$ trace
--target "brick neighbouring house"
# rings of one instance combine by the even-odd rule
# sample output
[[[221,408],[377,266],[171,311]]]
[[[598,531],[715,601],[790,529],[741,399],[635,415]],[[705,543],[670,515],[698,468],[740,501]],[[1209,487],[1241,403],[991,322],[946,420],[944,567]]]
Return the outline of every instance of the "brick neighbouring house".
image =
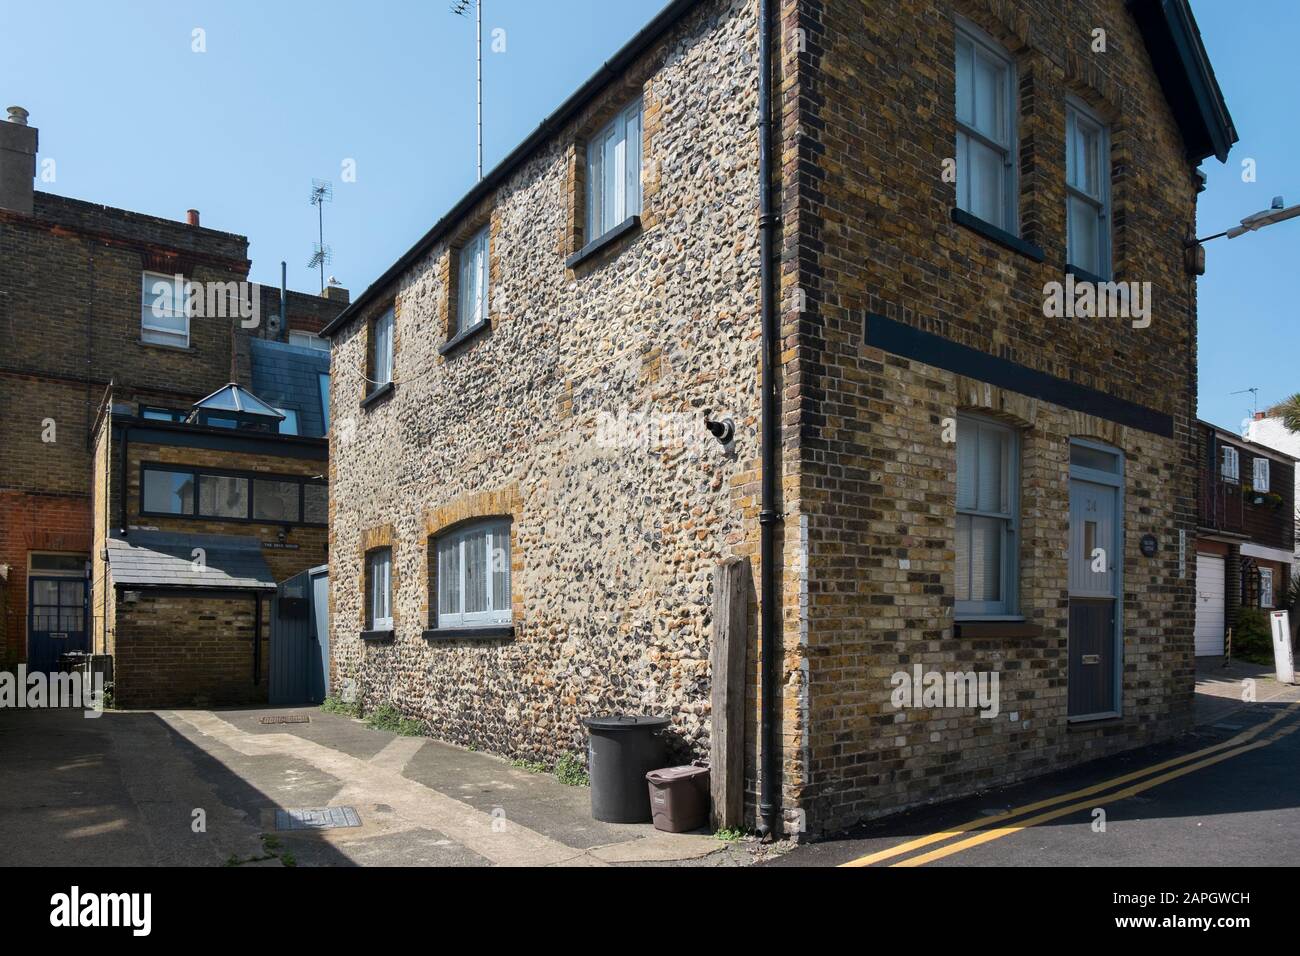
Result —
[[[150,417],[181,418],[195,401],[230,381],[253,382],[254,351],[287,340],[301,344],[346,306],[347,290],[331,288],[327,297],[286,292],[281,322],[281,289],[259,287],[261,324],[244,329],[237,319],[193,319],[183,334],[144,329],[147,282],[177,275],[204,284],[246,280],[250,269],[246,237],[201,227],[195,210],[182,223],[35,190],[37,129],[27,124],[27,112],[14,106],[0,126],[0,448],[0,590],[5,591],[0,618],[0,666],[29,659],[29,641],[46,642],[33,628],[30,588],[61,594],[66,603],[42,621],[43,633],[71,634],[58,645],[83,646],[92,627],[93,603],[78,596],[73,580],[85,581],[92,542],[92,428],[110,382],[114,401]]]
[[[233,426],[225,398],[236,392],[243,408],[261,404],[253,394],[231,384],[197,404],[189,422],[165,422],[140,418],[129,406],[106,409],[96,423],[93,570],[93,649],[113,656],[115,704],[133,708],[266,702],[270,671],[270,598],[277,584],[326,561],[328,494],[323,475],[329,451],[324,434],[282,434],[268,407],[242,414]]]
[[[1224,655],[1226,631],[1237,626],[1240,608],[1253,607],[1271,610],[1285,607],[1294,563],[1295,531],[1295,457],[1204,421],[1198,421],[1200,490],[1198,514],[1195,651],[1198,656]]]
[[[1197,470],[1193,225],[1203,157],[1224,158],[1236,137],[1185,0],[942,3],[931,0],[685,0],[670,5],[325,330],[333,339],[335,447],[331,464],[331,653],[335,679],[371,705],[391,700],[448,740],[546,761],[584,746],[583,716],[609,711],[665,713],[681,751],[709,752],[712,571],[730,557],[754,562],[746,663],[745,778],[761,827],[824,833],[864,818],[989,787],[1170,736],[1191,725]],[[893,676],[923,670],[998,672],[1002,687],[997,720],[963,708],[897,709]],[[1150,317],[1048,318],[1048,284],[1113,278],[1151,283]],[[774,210],[761,202],[761,94],[766,49],[772,50]],[[705,431],[705,412],[736,427],[725,448]],[[770,239],[775,288],[764,275],[762,249]]]

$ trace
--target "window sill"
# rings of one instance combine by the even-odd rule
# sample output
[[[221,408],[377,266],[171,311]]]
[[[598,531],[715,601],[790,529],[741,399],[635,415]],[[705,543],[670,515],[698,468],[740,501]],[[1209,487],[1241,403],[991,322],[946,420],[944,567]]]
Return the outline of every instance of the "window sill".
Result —
[[[1067,726],[1092,725],[1105,722],[1115,722],[1122,721],[1122,714],[1118,712],[1105,712],[1102,713],[1078,716],[1071,716],[1067,717]]]
[[[391,642],[394,638],[394,629],[387,629],[385,630],[370,630],[362,631],[360,635],[363,641],[369,643],[384,643]]]
[[[1076,280],[1091,283],[1097,285],[1112,281],[1104,278],[1079,267],[1066,263],[1064,270],[1065,273],[1073,275]]]
[[[961,209],[954,207],[951,211],[951,219],[957,224],[965,227],[984,237],[1040,263],[1044,261],[1045,256],[1041,248],[1017,236],[979,218]]]
[[[565,264],[567,269],[573,269],[594,257],[622,238],[640,229],[641,225],[641,219],[639,215],[634,215],[625,220],[585,246],[576,252],[567,259]]]
[[[512,624],[502,626],[478,627],[455,627],[426,629],[423,633],[424,640],[433,641],[476,640],[486,641],[503,640],[512,640],[515,632]]]
[[[954,626],[954,638],[1034,638],[1041,637],[1043,632],[1042,627],[1022,620],[971,620],[967,621],[957,621]]]
[[[439,353],[444,356],[457,350],[467,343],[488,332],[491,328],[491,319],[487,318],[475,325],[458,333],[439,348]]]
[[[156,349],[161,349],[174,352],[179,352],[196,353],[198,350],[193,346],[189,344],[183,345],[175,345],[157,342],[150,342],[140,338],[136,343],[143,348]]]
[[[361,401],[361,409],[367,409],[392,395],[395,390],[395,384],[391,381],[371,392]]]

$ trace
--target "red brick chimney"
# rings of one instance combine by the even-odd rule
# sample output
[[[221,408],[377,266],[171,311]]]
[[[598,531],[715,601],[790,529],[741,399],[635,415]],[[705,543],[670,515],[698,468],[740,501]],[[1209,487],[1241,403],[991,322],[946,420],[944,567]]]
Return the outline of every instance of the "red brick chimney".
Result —
[[[200,227],[200,212],[196,209],[188,209],[186,215],[186,221],[189,226]]]

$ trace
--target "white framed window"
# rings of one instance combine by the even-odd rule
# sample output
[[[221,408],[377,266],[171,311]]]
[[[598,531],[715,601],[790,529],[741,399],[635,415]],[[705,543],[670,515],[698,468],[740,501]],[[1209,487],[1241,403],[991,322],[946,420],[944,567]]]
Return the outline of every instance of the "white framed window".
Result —
[[[1268,459],[1257,456],[1253,461],[1252,487],[1256,492],[1267,493],[1270,489],[1270,463]]]
[[[955,570],[955,609],[958,617],[1009,616],[1017,612],[1018,549],[1017,545],[1019,469],[1017,432],[1010,428],[985,419],[959,415],[957,422],[957,454]]]
[[[187,304],[186,281],[183,277],[150,272],[144,272],[142,278],[141,338],[143,342],[184,348],[189,346],[190,321]]]
[[[623,109],[616,118],[591,137],[587,145],[586,174],[587,199],[585,239],[589,244],[631,217],[640,214],[642,197],[641,170],[642,102],[638,97],[636,102]]]
[[[1071,101],[1066,104],[1066,122],[1067,263],[1103,278],[1109,278],[1111,267],[1110,232],[1110,157],[1109,134],[1107,127],[1081,104]]]
[[[1014,62],[1001,46],[969,23],[959,20],[956,24],[956,115],[957,207],[1009,233],[1017,234],[1015,150],[1015,95],[1016,71]]]
[[[1239,454],[1237,449],[1226,445],[1221,448],[1221,476],[1225,481],[1239,482]]]
[[[459,252],[456,315],[456,325],[452,335],[474,328],[488,317],[489,273],[489,228],[485,226],[464,244]]]
[[[366,553],[366,620],[367,630],[376,631],[393,630],[391,595],[391,567],[392,553],[390,548],[381,548]]]
[[[1259,574],[1260,578],[1259,601],[1261,608],[1274,608],[1274,582],[1273,569],[1267,568],[1259,568]]]
[[[436,593],[436,618],[433,624],[436,628],[504,626],[511,623],[510,546],[510,522],[504,518],[474,523],[435,538],[434,586]]]
[[[393,334],[395,311],[391,307],[373,321],[370,331],[370,375],[369,390],[373,391],[392,382],[393,366]]]
[[[321,351],[330,351],[330,343],[314,333],[302,331],[290,331],[288,342],[291,346],[306,348]]]

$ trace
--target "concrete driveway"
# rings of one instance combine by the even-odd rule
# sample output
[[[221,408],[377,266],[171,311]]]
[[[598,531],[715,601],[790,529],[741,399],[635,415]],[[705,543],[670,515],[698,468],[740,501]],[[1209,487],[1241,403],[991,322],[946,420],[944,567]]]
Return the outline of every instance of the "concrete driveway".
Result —
[[[514,768],[502,759],[420,738],[401,737],[307,707],[295,710],[112,712],[88,720],[78,711],[0,711],[0,864],[91,866],[138,865],[316,866],[329,865],[479,866],[483,865],[586,866],[649,864],[721,866],[748,864],[760,850],[754,842],[725,844],[708,834],[665,834],[648,825],[610,825],[591,819],[588,788],[563,786],[552,776]],[[360,825],[319,831],[277,830],[276,810],[352,808]]]

